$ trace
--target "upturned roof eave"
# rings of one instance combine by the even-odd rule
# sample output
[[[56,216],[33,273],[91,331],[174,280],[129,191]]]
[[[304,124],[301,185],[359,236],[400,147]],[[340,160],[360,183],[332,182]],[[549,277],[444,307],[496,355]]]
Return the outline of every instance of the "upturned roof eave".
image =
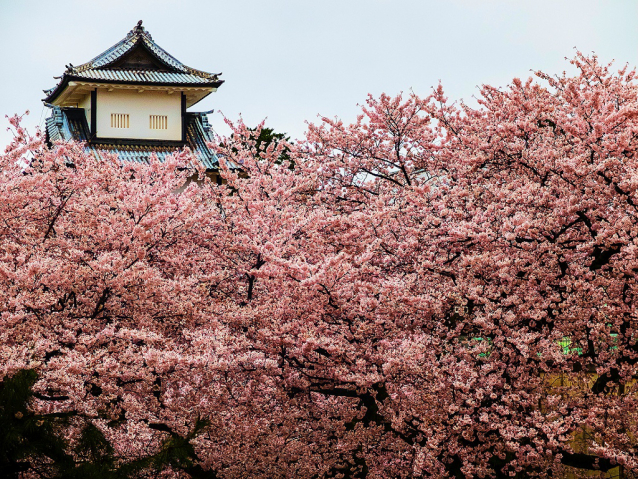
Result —
[[[176,82],[150,82],[123,80],[112,80],[106,79],[94,80],[84,77],[65,73],[58,84],[49,95],[41,101],[50,104],[58,98],[66,88],[71,81],[80,81],[85,83],[106,84],[136,85],[143,86],[159,86],[170,87],[172,86],[177,88],[182,87],[208,87],[216,89],[223,84],[225,80],[202,81],[201,83],[187,82],[182,83]]]

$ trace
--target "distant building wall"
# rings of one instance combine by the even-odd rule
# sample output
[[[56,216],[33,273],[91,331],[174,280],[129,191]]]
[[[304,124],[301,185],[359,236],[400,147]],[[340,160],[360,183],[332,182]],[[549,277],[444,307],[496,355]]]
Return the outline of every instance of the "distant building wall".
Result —
[[[182,137],[181,98],[179,92],[170,95],[166,92],[160,92],[146,91],[141,93],[136,90],[126,91],[118,90],[110,91],[98,89],[97,96],[96,134],[98,138],[123,138],[169,140],[180,141]]]

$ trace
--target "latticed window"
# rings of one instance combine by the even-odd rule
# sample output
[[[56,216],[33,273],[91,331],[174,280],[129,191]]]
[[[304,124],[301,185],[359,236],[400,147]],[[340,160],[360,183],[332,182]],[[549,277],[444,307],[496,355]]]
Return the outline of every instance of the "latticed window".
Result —
[[[167,125],[168,121],[167,116],[163,115],[150,115],[150,129],[167,129]]]
[[[129,128],[129,114],[115,113],[111,113],[111,128]]]

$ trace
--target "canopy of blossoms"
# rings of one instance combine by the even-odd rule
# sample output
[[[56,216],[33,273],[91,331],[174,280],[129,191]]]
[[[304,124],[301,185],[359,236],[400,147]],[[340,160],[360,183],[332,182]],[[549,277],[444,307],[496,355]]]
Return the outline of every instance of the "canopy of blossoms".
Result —
[[[428,97],[370,97],[354,125],[327,118],[309,125],[306,138],[291,145],[284,140],[257,149],[254,134],[240,122],[218,148],[225,184],[216,185],[195,169],[188,150],[162,163],[123,164],[115,158],[97,160],[76,144],[59,144],[50,150],[12,119],[16,139],[0,157],[0,377],[6,390],[13,379],[31,373],[32,396],[7,417],[16,424],[27,420],[63,441],[59,451],[0,456],[18,477],[56,477],[60,461],[77,468],[100,460],[108,472],[140,477],[280,478],[547,477],[617,469],[624,473],[637,473],[638,405],[635,382],[638,359],[638,96],[633,72],[615,70],[581,54],[571,61],[578,74],[513,81],[508,88],[481,87],[478,108],[448,102],[440,86]],[[82,447],[91,431],[99,440],[93,448]],[[241,172],[223,167],[224,163],[243,166]]]

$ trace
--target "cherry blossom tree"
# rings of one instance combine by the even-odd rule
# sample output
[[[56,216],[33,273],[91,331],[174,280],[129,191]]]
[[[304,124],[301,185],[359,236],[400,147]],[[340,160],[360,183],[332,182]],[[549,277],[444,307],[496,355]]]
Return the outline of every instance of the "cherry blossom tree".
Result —
[[[259,143],[259,133],[238,123],[219,148],[223,186],[210,183],[186,151],[162,164],[136,165],[92,158],[79,144],[59,144],[50,151],[24,131],[15,117],[16,139],[1,158],[0,194],[0,373],[5,385],[18,378],[31,378],[31,390],[10,417],[13,425],[27,419],[64,441],[53,452],[39,447],[11,457],[16,471],[26,477],[55,477],[64,467],[76,471],[100,461],[104,477],[471,477],[556,477],[617,470],[627,478],[637,474],[636,309],[638,258],[638,92],[633,73],[579,54],[571,61],[578,74],[513,81],[508,88],[481,87],[478,107],[449,103],[440,86],[428,97],[370,97],[354,125],[327,118],[309,126],[304,141]]]

